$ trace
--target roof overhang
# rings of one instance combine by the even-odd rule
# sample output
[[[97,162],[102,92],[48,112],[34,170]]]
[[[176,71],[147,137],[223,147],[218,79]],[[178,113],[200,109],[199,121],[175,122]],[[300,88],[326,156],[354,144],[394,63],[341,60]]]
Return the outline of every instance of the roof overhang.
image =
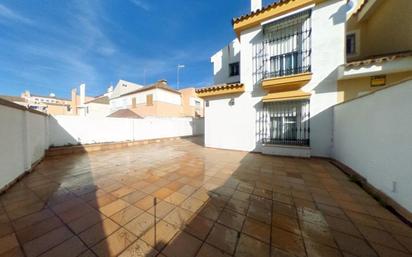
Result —
[[[266,21],[289,13],[305,7],[327,1],[328,0],[284,0],[275,3],[263,8],[256,11],[240,17],[233,19],[233,28],[238,36],[239,37],[242,31],[258,26],[259,26]]]
[[[290,91],[280,92],[270,93],[263,97],[262,100],[264,102],[275,102],[284,101],[301,100],[310,99],[311,95],[310,93],[302,91],[303,90],[293,90],[295,91]]]
[[[234,83],[236,84],[227,84],[217,85],[210,87],[196,89],[197,96],[201,98],[205,98],[209,97],[227,95],[232,94],[236,94],[245,92],[245,88],[244,84],[238,83]]]
[[[262,88],[268,91],[284,91],[295,90],[300,88],[307,84],[311,80],[312,76],[312,73],[307,72],[309,73],[305,73],[287,76],[282,77],[278,77],[266,79],[262,81]]]
[[[350,79],[363,77],[389,74],[403,72],[412,71],[412,56],[400,57],[393,56],[391,57],[387,57],[376,59],[370,59],[362,61],[357,62],[353,62],[339,67],[338,80]]]

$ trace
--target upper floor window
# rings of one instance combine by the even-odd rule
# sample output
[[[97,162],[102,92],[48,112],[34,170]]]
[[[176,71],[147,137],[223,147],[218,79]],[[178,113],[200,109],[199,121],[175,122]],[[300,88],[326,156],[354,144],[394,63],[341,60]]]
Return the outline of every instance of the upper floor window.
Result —
[[[150,95],[146,95],[146,105],[149,106],[153,106],[153,94],[148,94]]]
[[[259,56],[256,56],[263,61],[262,67],[259,67],[262,74],[263,79],[267,78],[291,75],[296,74],[303,73],[311,71],[311,10],[307,10],[281,19],[263,26],[264,39],[261,51],[256,51]]]
[[[229,64],[229,75],[232,76],[238,76],[240,73],[240,63],[238,62],[233,63]]]
[[[346,54],[348,55],[352,55],[356,54],[356,35],[355,33],[351,33],[346,36]]]

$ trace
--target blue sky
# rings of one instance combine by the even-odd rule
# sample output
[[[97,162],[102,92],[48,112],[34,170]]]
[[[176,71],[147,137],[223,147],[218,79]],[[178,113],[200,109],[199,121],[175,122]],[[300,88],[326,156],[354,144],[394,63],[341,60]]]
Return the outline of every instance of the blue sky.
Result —
[[[87,94],[93,96],[104,93],[109,85],[122,79],[144,84],[144,70],[147,69],[146,82],[149,83],[166,78],[173,87],[176,83],[176,66],[183,63],[186,67],[181,73],[181,87],[194,86],[205,86],[212,83],[212,67],[210,63],[210,56],[231,41],[235,36],[231,26],[231,18],[249,12],[250,0],[89,0],[45,1],[29,0],[2,0],[0,6],[0,94],[18,95],[26,89],[33,93],[46,95],[52,92],[61,97],[70,97],[70,89],[84,82],[87,86]]]

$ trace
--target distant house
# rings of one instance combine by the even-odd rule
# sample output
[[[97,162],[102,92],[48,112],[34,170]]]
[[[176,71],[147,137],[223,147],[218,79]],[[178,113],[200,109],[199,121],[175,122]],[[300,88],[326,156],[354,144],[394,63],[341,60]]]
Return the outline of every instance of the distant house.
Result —
[[[190,116],[194,117],[203,115],[203,100],[197,97],[194,88],[185,89],[178,91],[170,87],[165,80],[161,80],[151,85],[143,87],[133,83],[122,81],[119,82],[113,92],[110,102],[111,111],[114,112],[125,109],[130,109],[132,112],[141,117],[177,117]],[[135,90],[130,89],[135,86]],[[123,93],[119,95],[119,94],[123,89]]]
[[[102,96],[91,100],[84,103],[85,110],[84,113],[85,116],[94,117],[106,117],[110,112],[110,100],[108,96]]]
[[[34,95],[29,92],[30,91],[25,91],[21,96],[26,102],[28,108],[40,111],[52,115],[73,115],[73,110],[71,106],[71,100],[57,97],[52,93],[48,96]]]

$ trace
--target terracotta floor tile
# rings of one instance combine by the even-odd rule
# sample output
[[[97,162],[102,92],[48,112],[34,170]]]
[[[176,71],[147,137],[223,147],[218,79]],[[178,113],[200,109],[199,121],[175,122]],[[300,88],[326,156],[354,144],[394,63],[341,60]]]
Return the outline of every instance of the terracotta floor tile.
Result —
[[[167,188],[173,191],[178,191],[182,186],[183,188],[184,184],[177,181],[174,181],[166,185]]]
[[[223,251],[210,245],[206,243],[204,243],[196,256],[197,257],[230,257],[230,255],[229,255]]]
[[[333,235],[340,249],[349,253],[353,254],[357,256],[368,257],[376,257],[378,256],[374,250],[363,240],[343,233],[337,232],[333,232]]]
[[[187,197],[187,195],[178,192],[174,192],[166,198],[165,197],[165,201],[166,201],[173,204],[177,206],[181,204]]]
[[[196,198],[190,197],[184,201],[181,205],[182,208],[187,209],[187,210],[192,212],[196,212],[200,210],[204,203]]]
[[[238,239],[238,232],[236,230],[230,229],[224,226],[216,223],[206,240],[206,242],[224,251],[229,254],[233,254],[236,246],[236,243]]]
[[[147,232],[146,230],[145,234],[140,238],[157,250],[160,251],[166,246],[176,233],[178,233],[178,229],[172,225],[163,221],[161,221],[157,223],[155,227],[153,225]]]
[[[372,246],[376,251],[379,255],[381,257],[411,257],[412,255],[411,253],[403,252],[399,251],[395,249],[386,247],[382,245],[376,244],[373,243]]]
[[[301,222],[300,225],[301,226],[302,236],[310,239],[310,240],[315,242],[321,244],[327,245],[331,247],[337,247],[336,245],[332,234],[328,227],[321,224],[316,224],[308,222]]]
[[[134,204],[138,201],[142,199],[147,196],[147,194],[143,192],[137,191],[135,191],[122,197],[122,199],[130,204]]]
[[[154,197],[149,195],[148,195],[135,203],[134,205],[139,208],[143,210],[147,210],[154,206]]]
[[[197,189],[193,187],[188,185],[184,185],[184,186],[180,188],[177,192],[184,194],[188,196],[189,196],[195,192],[196,190]]]
[[[110,217],[110,218],[118,224],[122,226],[123,226],[129,222],[133,219],[142,214],[144,211],[136,207],[132,206],[129,206],[124,209],[116,213]]]
[[[238,257],[270,257],[270,248],[269,244],[264,243],[261,241],[255,239],[244,234],[243,233],[240,237],[239,242],[236,249],[235,256]]]
[[[299,226],[298,221],[296,218],[280,214],[274,213],[272,216],[272,226],[286,230],[290,232],[292,232],[298,235],[301,235],[301,231]]]
[[[110,193],[112,194],[112,195],[116,197],[121,198],[135,191],[135,189],[128,187],[121,187],[121,188],[116,190]]]
[[[302,237],[290,232],[280,229],[273,227],[272,228],[272,236],[271,238],[272,242],[271,242],[273,246],[282,250],[290,254],[292,254],[298,256],[306,256],[305,250],[303,242]]]
[[[202,242],[196,238],[187,233],[183,232],[179,233],[177,233],[174,238],[173,238],[162,252],[165,256],[170,257],[195,257],[195,256],[202,244]]]
[[[99,211],[104,214],[104,215],[109,217],[118,212],[124,209],[130,205],[126,202],[120,199],[117,200],[105,206],[100,208]]]
[[[146,211],[150,214],[153,215],[154,215],[158,218],[163,218],[172,211],[175,207],[174,205],[165,201],[161,201],[163,202],[159,202],[156,206],[156,207],[157,208],[153,207]],[[155,211],[156,209],[156,213]]]
[[[195,216],[195,217],[189,220],[186,224],[183,230],[202,240],[206,239],[206,237],[211,229],[214,223],[210,220],[202,217],[200,216]]]
[[[141,236],[154,225],[155,221],[154,220],[154,216],[151,215],[145,212],[144,213],[140,215],[136,218],[131,221],[124,226],[125,228],[134,234],[139,237]]]
[[[365,226],[358,226],[358,228],[364,236],[369,242],[372,242],[380,244],[384,246],[388,247],[402,251],[407,251],[404,247],[393,238],[390,234],[385,231]]]
[[[110,235],[120,227],[116,223],[109,219],[106,219],[101,222],[94,225],[83,232],[79,235],[83,242],[85,242],[88,247],[92,246]]]
[[[18,230],[16,231],[17,236],[21,243],[25,243],[45,234],[59,227],[63,226],[63,224],[60,220],[60,219],[54,216],[51,217],[46,219],[40,222],[36,223],[31,226],[25,227],[24,229]]]
[[[25,257],[24,253],[23,252],[20,248],[21,247],[17,247],[13,248],[13,249],[3,253],[2,255],[0,252],[0,257]]]
[[[158,190],[152,194],[154,196],[158,198],[163,200],[173,193],[175,192],[167,188],[162,188]]]
[[[124,250],[128,247],[135,241],[137,240],[137,237],[125,229],[121,228],[115,232],[99,243],[92,248],[95,253],[100,257],[113,257],[117,256]]]
[[[324,245],[316,243],[306,238],[304,238],[304,242],[305,244],[308,257],[342,257],[341,253],[338,249],[334,248]]]
[[[61,244],[51,249],[45,253],[39,256],[42,257],[76,257],[87,249],[85,245],[83,244],[79,238],[75,236],[70,239],[67,240]]]
[[[15,235],[16,234],[10,234],[0,238],[0,254],[5,254],[5,253],[10,251],[19,246],[17,239]]]
[[[90,250],[88,250],[84,252],[77,257],[96,257],[96,255]]]
[[[270,225],[255,220],[251,218],[246,218],[242,231],[242,233],[244,233],[250,236],[260,240],[266,243],[270,243],[270,237],[271,229]]]
[[[167,223],[171,224],[179,228],[184,228],[186,223],[190,222],[190,220],[194,214],[182,208],[178,207],[177,208],[169,213],[164,219]]]
[[[13,221],[13,225],[16,230],[19,230],[32,225],[39,222],[51,217],[55,215],[48,209],[45,209],[43,210],[24,217],[20,219]]]
[[[295,159],[232,151],[203,148],[197,138],[167,141],[87,154],[67,155],[57,158],[47,158],[36,167],[36,171],[25,177],[1,196],[0,219],[0,242],[13,231],[17,231],[18,242],[25,242],[25,249],[29,246],[35,249],[27,257],[49,252],[49,255],[56,255],[53,251],[76,255],[78,251],[58,250],[68,248],[85,250],[81,257],[95,256],[90,250],[76,247],[77,243],[70,231],[74,231],[88,247],[96,246],[101,255],[119,253],[123,256],[150,256],[169,257],[166,252],[160,253],[152,247],[161,250],[174,235],[176,240],[187,241],[179,238],[179,233],[188,233],[180,238],[193,237],[195,242],[207,240],[215,245],[204,242],[197,255],[201,257],[240,255],[267,255],[265,244],[270,241],[272,257],[321,256],[338,256],[337,246],[345,257],[374,256],[401,256],[412,252],[412,229],[406,226],[359,187],[353,183],[339,170],[327,161],[314,159]],[[139,240],[126,247],[123,241],[114,244],[113,252],[104,250],[102,241],[120,229],[122,225]],[[143,239],[155,244],[154,234],[153,197],[146,194],[154,194],[158,198],[157,245],[149,246]],[[0,248],[0,257],[18,257],[20,247],[10,244],[6,250]],[[49,236],[57,229],[66,229],[60,219],[69,225],[70,232]],[[227,226],[242,230],[243,236]],[[168,249],[170,255],[183,255],[173,251]],[[245,223],[240,217],[246,216]],[[257,251],[264,248],[263,253]],[[122,254],[119,249],[125,250]]]
[[[217,221],[219,223],[229,227],[238,231],[241,231],[243,225],[244,219],[245,221],[245,216],[239,214],[229,209],[224,209],[221,213]]]
[[[106,193],[105,195],[99,196],[94,199],[88,201],[87,203],[93,207],[97,209],[101,208],[117,200],[118,199],[114,196]]]
[[[158,251],[153,248],[145,242],[144,241],[140,239],[136,241],[131,245],[122,253],[118,256],[121,257],[153,257],[157,256],[158,252]]]
[[[63,242],[68,239],[72,237],[73,235],[65,226],[61,226],[63,227],[58,228],[43,235],[31,241],[24,244],[23,247],[25,252],[28,257],[34,257],[39,255],[49,250]]]
[[[90,212],[90,213],[70,222],[70,223],[66,224],[77,234],[78,234],[82,232],[92,226],[103,221],[105,219],[106,219],[104,215],[98,212]]]

